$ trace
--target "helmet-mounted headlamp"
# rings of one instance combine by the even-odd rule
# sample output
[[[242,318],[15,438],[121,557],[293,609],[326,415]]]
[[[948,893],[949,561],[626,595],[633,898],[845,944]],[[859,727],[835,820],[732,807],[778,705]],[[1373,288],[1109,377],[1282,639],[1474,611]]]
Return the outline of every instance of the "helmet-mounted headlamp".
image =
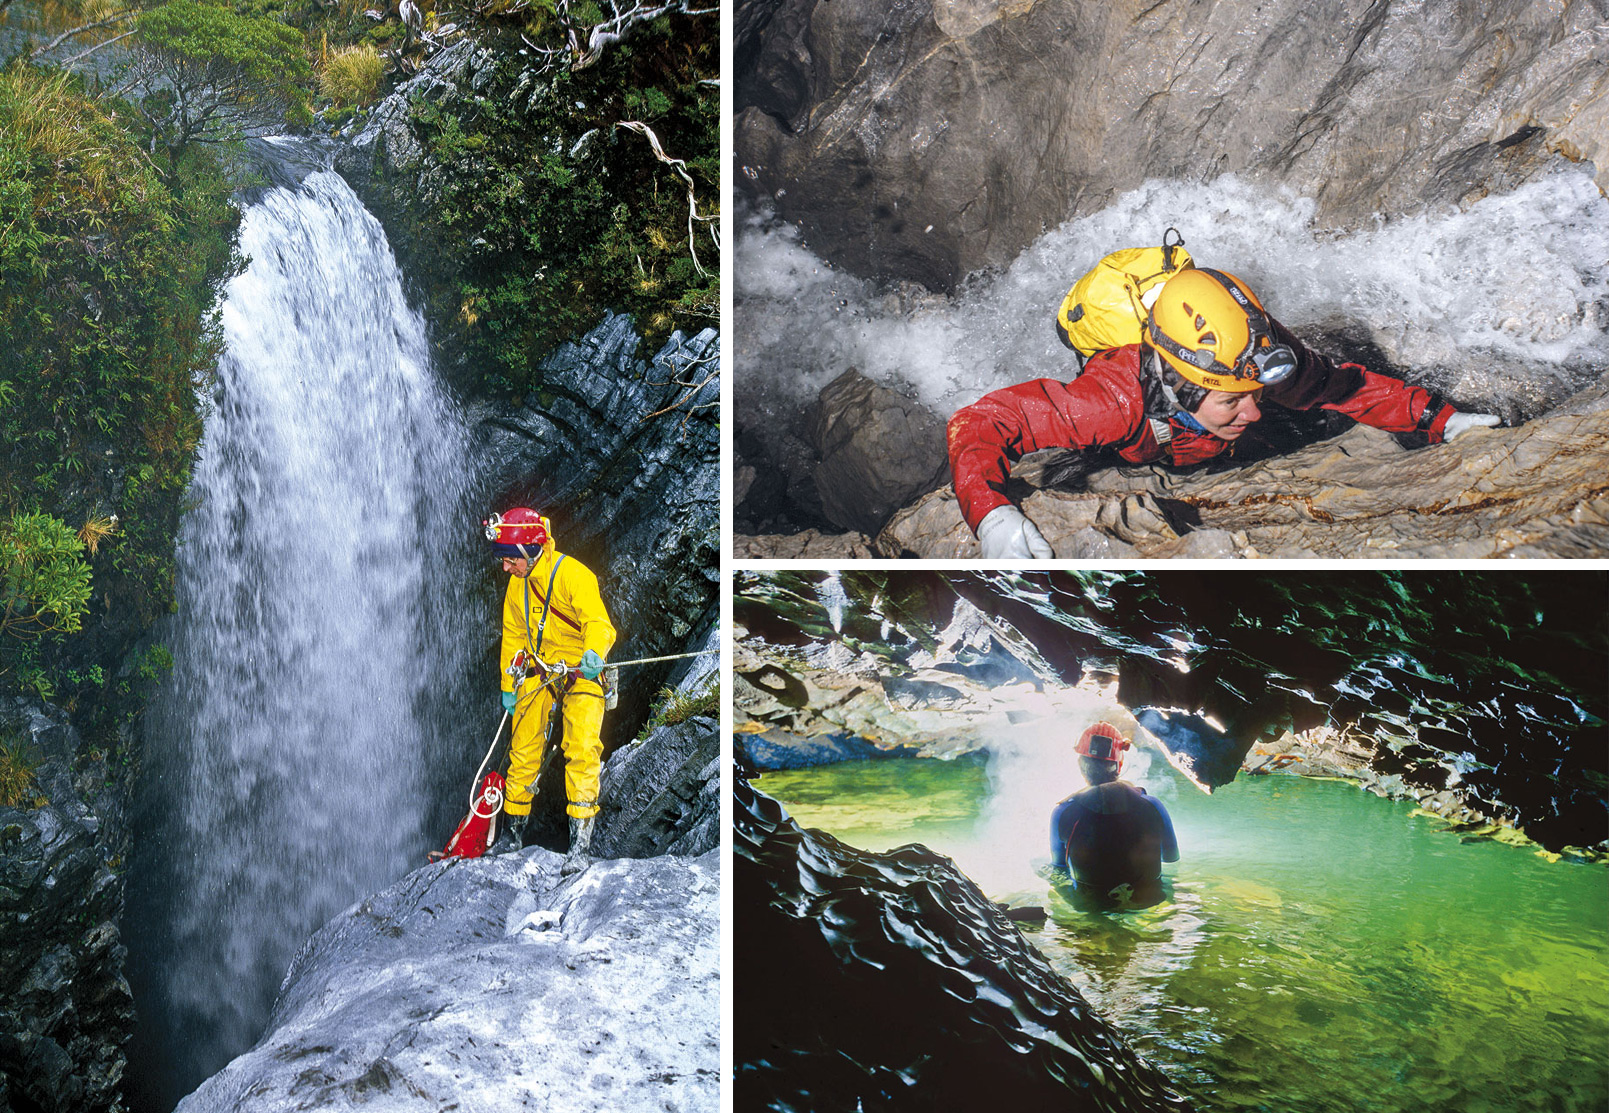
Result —
[[[1115,726],[1104,722],[1098,722],[1084,731],[1075,747],[1075,752],[1081,756],[1117,763],[1122,763],[1124,751],[1130,748],[1130,743]]]
[[[1221,362],[1211,348],[1185,348],[1159,328],[1154,316],[1146,321],[1146,335],[1153,346],[1205,373],[1257,383],[1261,386],[1273,385],[1285,380],[1296,371],[1298,364],[1293,350],[1287,345],[1273,341],[1272,327],[1262,309],[1244,293],[1237,282],[1221,272],[1208,268],[1196,268],[1199,273],[1211,276],[1246,315],[1247,343],[1230,365]]]
[[[485,539],[492,543],[495,552],[500,556],[515,558],[532,558],[550,540],[547,523],[538,512],[526,507],[513,507],[505,514],[494,513],[482,522]]]

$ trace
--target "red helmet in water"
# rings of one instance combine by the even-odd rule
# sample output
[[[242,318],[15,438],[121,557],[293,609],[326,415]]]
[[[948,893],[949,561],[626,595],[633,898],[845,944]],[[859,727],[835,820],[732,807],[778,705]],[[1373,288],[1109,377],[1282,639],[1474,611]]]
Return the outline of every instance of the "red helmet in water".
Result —
[[[1121,765],[1123,752],[1130,748],[1131,744],[1114,725],[1104,722],[1098,722],[1085,730],[1079,739],[1075,749],[1079,755],[1116,763]]]
[[[525,507],[513,507],[504,515],[494,514],[483,523],[487,540],[491,541],[495,553],[501,557],[535,559],[549,540],[547,523],[536,510]]]

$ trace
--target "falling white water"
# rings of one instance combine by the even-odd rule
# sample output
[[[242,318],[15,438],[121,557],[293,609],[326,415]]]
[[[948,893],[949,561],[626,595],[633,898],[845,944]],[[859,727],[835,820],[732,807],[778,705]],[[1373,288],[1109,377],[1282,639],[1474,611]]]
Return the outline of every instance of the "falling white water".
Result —
[[[1048,687],[1041,692],[1023,691],[1013,709],[1033,715],[1024,722],[982,739],[988,754],[989,787],[973,838],[965,845],[947,848],[966,874],[999,900],[1019,892],[1043,893],[1044,884],[1034,870],[1050,861],[1049,817],[1057,804],[1085,785],[1074,749],[1081,732],[1099,720],[1115,724],[1136,746],[1125,754],[1121,777],[1166,801],[1178,791],[1171,776],[1151,776],[1153,761],[1167,762],[1149,747],[1155,744],[1117,701],[1114,688],[1087,681],[1073,688]]]
[[[1207,184],[1154,181],[1124,195],[1103,211],[1067,222],[1030,245],[1003,272],[975,275],[953,298],[869,282],[836,272],[801,245],[797,231],[763,216],[751,219],[737,240],[735,328],[744,375],[736,381],[738,420],[762,437],[787,433],[824,385],[849,368],[911,392],[944,416],[993,389],[1039,377],[1071,377],[1075,365],[1052,331],[1055,312],[1072,283],[1106,252],[1160,242],[1166,227],[1178,227],[1198,264],[1229,270],[1247,281],[1281,321],[1299,334],[1335,330],[1372,343],[1412,381],[1441,390],[1454,400],[1523,419],[1537,416],[1609,369],[1609,205],[1588,175],[1571,173],[1551,177],[1458,210],[1400,219],[1349,233],[1332,233],[1314,225],[1314,202],[1287,190],[1256,186],[1229,175]]]
[[[405,303],[398,269],[380,226],[337,174],[316,171],[297,188],[273,188],[245,211],[240,238],[250,266],[229,284],[222,316],[226,345],[180,541],[174,672],[146,732],[153,777],[145,799],[164,847],[152,912],[158,1001],[141,1003],[142,1021],[164,1025],[189,1086],[256,1041],[289,961],[310,933],[334,914],[422,863],[443,686],[462,671],[466,627],[485,619],[455,596],[467,576],[456,549],[464,535],[466,438],[457,416],[432,379],[424,323]]]
[[[816,585],[816,594],[827,614],[834,632],[842,633],[844,615],[849,601],[837,571],[833,570],[828,572],[825,578]]]

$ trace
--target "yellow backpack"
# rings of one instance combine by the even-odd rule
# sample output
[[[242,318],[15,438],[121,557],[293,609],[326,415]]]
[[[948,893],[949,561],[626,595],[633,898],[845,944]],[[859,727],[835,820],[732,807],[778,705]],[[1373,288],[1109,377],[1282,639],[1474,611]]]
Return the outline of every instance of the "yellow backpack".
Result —
[[[1194,265],[1176,228],[1168,228],[1161,247],[1123,249],[1106,255],[1096,266],[1077,281],[1060,306],[1056,320],[1056,332],[1064,344],[1087,358],[1097,352],[1140,342],[1149,307],[1147,294],[1178,272]],[[1169,243],[1170,233],[1177,241]]]

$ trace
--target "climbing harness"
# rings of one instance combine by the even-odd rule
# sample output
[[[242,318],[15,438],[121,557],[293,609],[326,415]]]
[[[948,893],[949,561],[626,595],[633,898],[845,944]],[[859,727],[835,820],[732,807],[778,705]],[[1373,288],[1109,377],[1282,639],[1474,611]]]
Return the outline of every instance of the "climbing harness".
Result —
[[[436,861],[449,856],[480,857],[497,838],[497,824],[507,786],[501,774],[487,768],[502,738],[504,727],[510,723],[511,713],[506,710],[500,719],[489,746],[471,782],[469,813],[461,823],[443,851],[430,853],[429,860]],[[517,709],[549,687],[555,688],[555,708],[549,719],[535,781],[531,786],[533,809],[536,790],[551,751],[554,725],[561,717],[562,700],[580,674],[579,666],[562,661],[546,662],[534,653],[522,649],[517,651],[505,672],[513,678]],[[613,708],[617,687],[607,675],[621,668],[712,655],[719,649],[707,650],[642,658],[610,663],[599,680],[604,680],[606,707]],[[542,676],[542,682],[524,694],[519,691],[532,676]]]

